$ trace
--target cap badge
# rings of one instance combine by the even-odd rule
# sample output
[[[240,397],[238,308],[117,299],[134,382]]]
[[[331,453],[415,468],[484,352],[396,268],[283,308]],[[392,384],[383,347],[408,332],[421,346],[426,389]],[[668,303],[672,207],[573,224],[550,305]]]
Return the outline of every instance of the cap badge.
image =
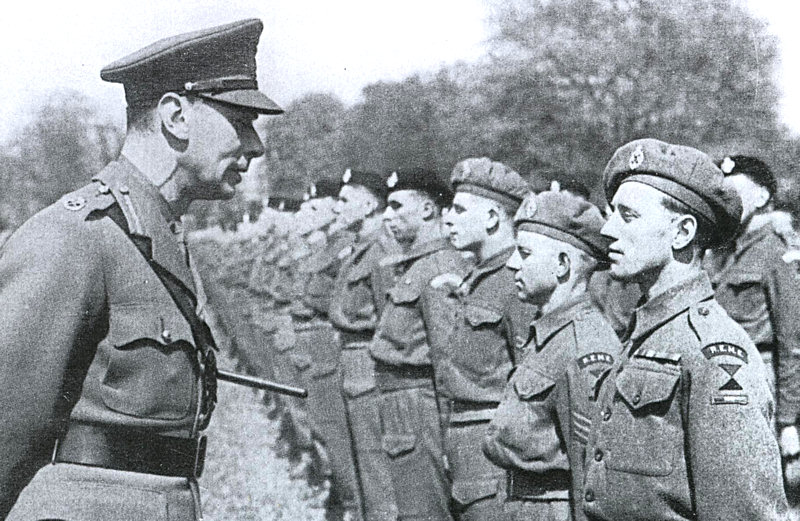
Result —
[[[313,182],[310,186],[309,191],[309,196],[312,198],[317,197],[317,188],[315,184]]]
[[[351,168],[350,170],[349,168],[345,170],[345,171],[342,178],[342,182],[346,184],[347,183],[349,182],[352,176]]]
[[[69,198],[64,200],[63,204],[65,208],[72,211],[76,211],[80,210],[86,206],[87,202],[85,198],[81,196],[74,196],[76,197]]]
[[[723,160],[720,166],[721,169],[724,174],[730,174],[736,166],[734,161],[729,157],[726,156]]]
[[[639,167],[644,163],[645,157],[644,152],[641,146],[637,146],[637,147],[632,153],[629,160],[629,170],[635,170]]]
[[[397,184],[399,180],[397,173],[398,172],[392,172],[392,173],[387,180],[387,186],[390,188],[394,188]]]

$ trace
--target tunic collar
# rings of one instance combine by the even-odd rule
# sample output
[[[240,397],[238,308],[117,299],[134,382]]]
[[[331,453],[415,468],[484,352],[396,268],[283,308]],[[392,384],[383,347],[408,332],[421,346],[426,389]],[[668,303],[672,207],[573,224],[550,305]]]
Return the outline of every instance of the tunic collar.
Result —
[[[578,316],[592,309],[592,304],[589,295],[586,294],[575,300],[571,301],[533,321],[530,326],[531,336],[535,343],[537,350],[542,348],[551,338],[554,335],[574,320]]]
[[[631,338],[633,342],[644,336],[694,305],[713,296],[714,292],[707,274],[703,271],[681,281],[672,287],[652,298],[637,309],[635,313],[635,326]]]

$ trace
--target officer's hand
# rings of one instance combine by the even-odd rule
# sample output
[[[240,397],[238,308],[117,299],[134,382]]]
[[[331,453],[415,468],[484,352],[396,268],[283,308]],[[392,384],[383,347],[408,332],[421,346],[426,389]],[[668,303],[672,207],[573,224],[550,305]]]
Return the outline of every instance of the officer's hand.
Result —
[[[437,276],[430,281],[430,285],[435,289],[444,289],[453,292],[458,288],[463,281],[461,277],[453,273],[446,273]]]
[[[782,455],[789,458],[797,456],[800,454],[800,438],[798,435],[798,431],[796,426],[790,426],[782,428],[779,439],[779,443]]]

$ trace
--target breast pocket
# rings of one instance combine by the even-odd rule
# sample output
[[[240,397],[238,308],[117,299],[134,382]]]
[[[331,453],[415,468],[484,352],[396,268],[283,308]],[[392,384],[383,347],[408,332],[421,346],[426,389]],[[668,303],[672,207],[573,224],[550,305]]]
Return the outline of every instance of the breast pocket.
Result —
[[[676,390],[680,377],[680,367],[635,360],[617,376],[615,401],[625,405],[614,409],[620,412],[608,428],[617,434],[609,438],[609,455],[606,466],[611,469],[650,476],[665,476],[672,472],[676,458],[681,451],[680,447],[682,430],[680,411],[675,399]]]
[[[142,418],[173,420],[185,419],[194,412],[192,407],[196,393],[196,377],[197,367],[196,354],[189,325],[179,313],[162,305],[147,304],[132,306],[112,306],[110,310],[108,342],[109,348],[107,369],[102,384],[102,399],[107,407],[120,413]]]
[[[462,330],[464,337],[459,339],[458,345],[453,346],[455,363],[459,366],[478,376],[494,374],[500,366],[510,364],[510,358],[505,338],[501,330],[502,313],[494,310],[472,304],[467,304],[464,309],[465,330]]]

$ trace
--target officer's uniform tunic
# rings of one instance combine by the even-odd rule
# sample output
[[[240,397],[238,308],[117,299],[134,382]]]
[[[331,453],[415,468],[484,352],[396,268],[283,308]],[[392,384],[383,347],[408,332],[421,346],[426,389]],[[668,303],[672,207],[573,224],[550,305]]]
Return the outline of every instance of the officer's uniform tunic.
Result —
[[[632,335],[611,370],[600,378],[597,412],[586,455],[586,472],[583,506],[590,519],[621,520],[761,520],[782,518],[786,510],[777,445],[771,426],[774,404],[766,379],[766,369],[752,341],[712,297],[713,291],[706,274],[697,274],[652,299],[636,310]]]
[[[736,241],[736,247],[721,269],[712,275],[711,280],[715,290],[715,297],[732,319],[745,329],[764,358],[770,383],[777,400],[776,421],[779,426],[796,425],[800,414],[800,319],[800,280],[794,267],[781,258],[788,248],[770,223],[745,234]]]
[[[346,406],[353,460],[351,464],[356,468],[361,518],[371,521],[395,520],[398,516],[388,466],[388,458],[381,445],[381,434],[379,401],[374,372],[375,362],[369,354],[369,346],[379,319],[380,308],[377,290],[381,285],[378,280],[379,274],[376,268],[381,259],[396,247],[385,233],[363,238],[354,247],[351,255],[345,259],[334,284],[329,311],[329,318],[337,329],[342,348],[340,361],[342,378],[341,384]]]
[[[157,189],[124,158],[107,166],[90,185],[64,197],[29,220],[6,243],[0,255],[0,327],[4,361],[0,368],[0,379],[5,386],[0,447],[0,517],[5,517],[21,488],[33,477],[9,519],[107,520],[119,518],[149,520],[195,519],[200,516],[193,499],[191,469],[183,478],[100,468],[103,460],[135,466],[145,450],[114,455],[111,445],[135,440],[195,438],[207,422],[200,354],[188,323],[147,260],[175,281],[183,295],[201,307],[204,303],[194,282],[178,224]],[[48,466],[56,439],[60,439],[55,461],[98,461],[92,466],[58,463]],[[148,258],[132,242],[140,243]]]
[[[382,445],[389,457],[391,474],[400,520],[450,520],[449,505],[450,492],[443,462],[442,435],[434,387],[429,345],[420,307],[420,295],[432,278],[444,273],[459,273],[463,259],[459,253],[449,249],[445,240],[435,240],[417,246],[408,253],[383,259],[382,268],[395,267],[398,281],[386,292],[388,297],[375,335],[370,346],[370,353],[376,361],[376,377],[381,396]]]
[[[516,519],[562,520],[570,518],[576,520],[585,519],[580,500],[583,483],[583,458],[595,408],[593,392],[598,375],[609,368],[621,347],[614,331],[588,296],[569,303],[531,323],[529,337],[523,351],[523,358],[506,386],[505,395],[492,422],[484,447],[491,460],[508,469],[508,501],[505,508]]]
[[[513,272],[504,266],[513,251],[511,246],[474,267],[451,296],[441,289],[428,288],[424,294],[423,307],[432,351],[437,393],[448,401],[444,446],[452,482],[452,495],[459,519],[503,519],[501,486],[505,480],[505,472],[487,460],[480,449],[489,423],[502,397],[504,387],[512,368],[517,339],[513,324],[528,324],[533,315],[533,308],[522,303],[517,299]],[[445,314],[437,313],[437,308],[445,310]]]

